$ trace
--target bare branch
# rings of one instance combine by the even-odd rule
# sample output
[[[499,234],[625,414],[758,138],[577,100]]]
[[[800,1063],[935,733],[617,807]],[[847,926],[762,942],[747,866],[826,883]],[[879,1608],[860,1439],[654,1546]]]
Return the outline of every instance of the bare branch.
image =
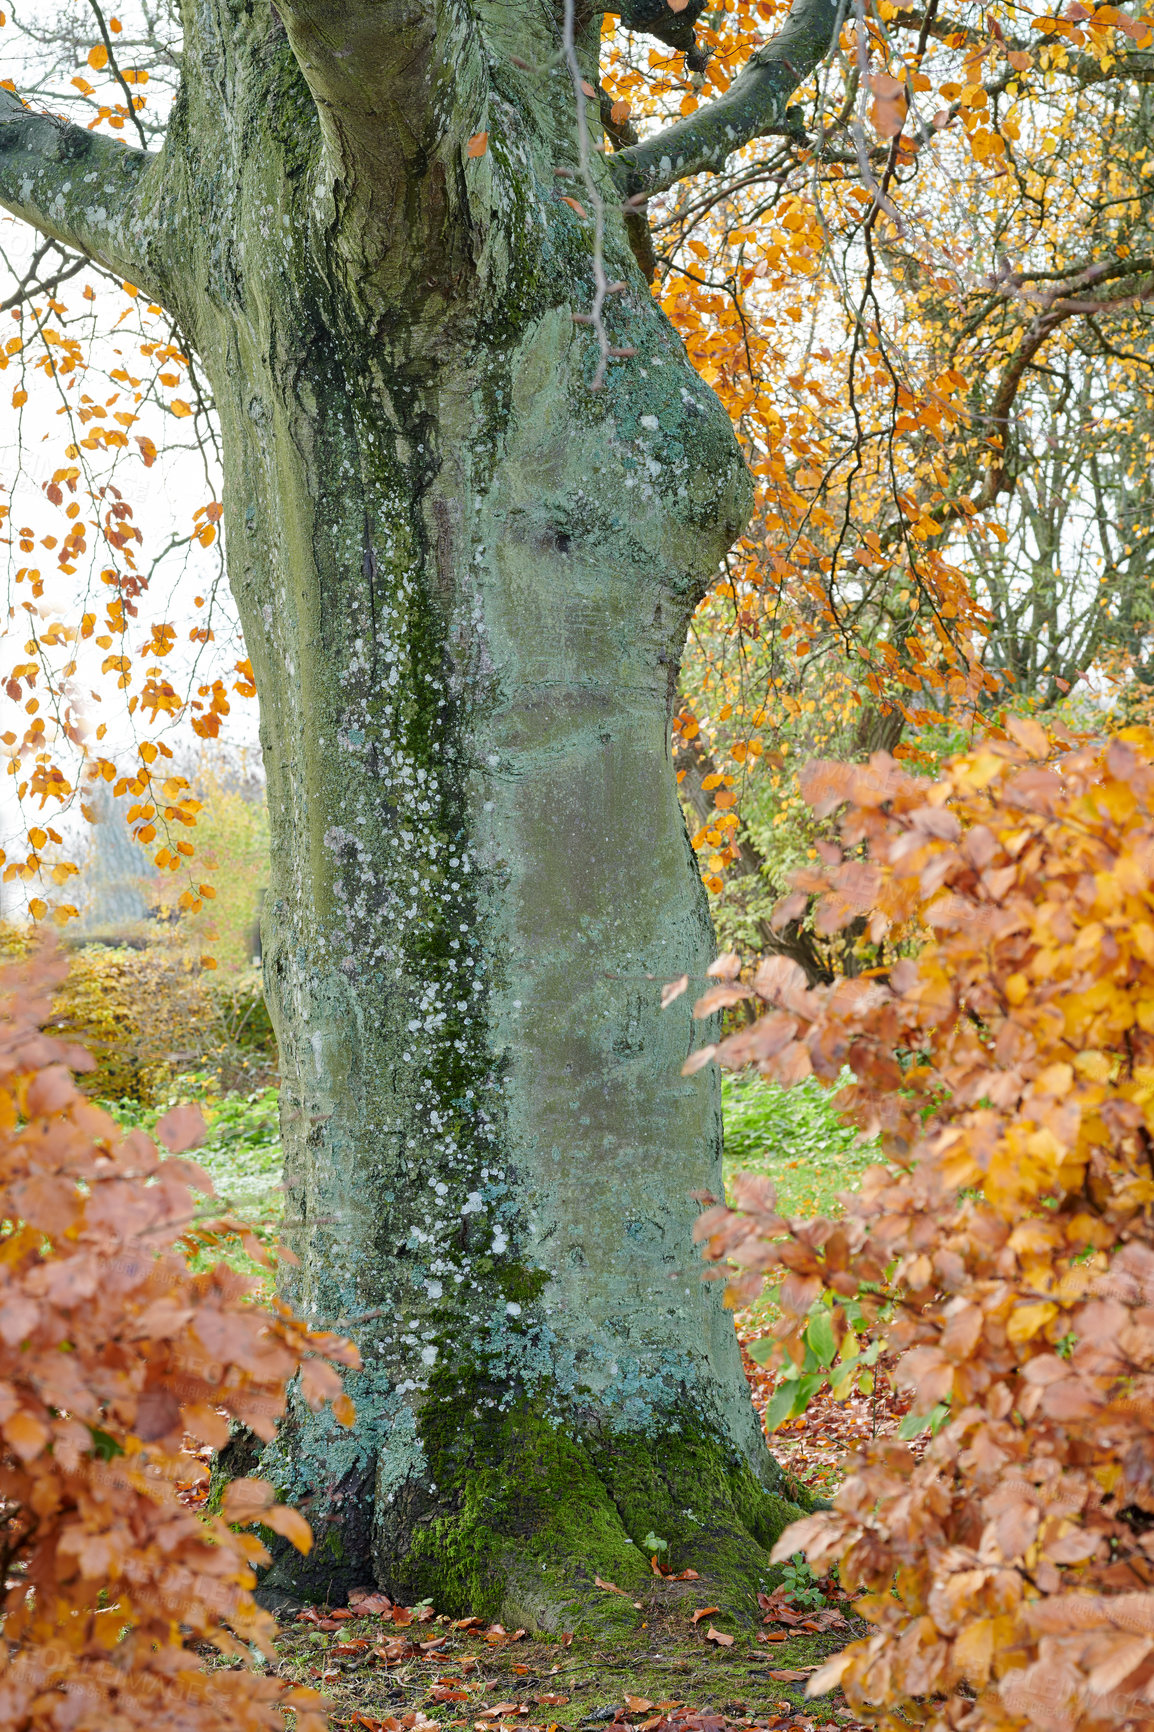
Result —
[[[1154,54],[1136,49],[1115,54],[1104,63],[1092,54],[1071,53],[1059,71],[1083,85],[1108,81],[1115,82],[1128,80],[1140,84],[1154,82]],[[990,33],[952,17],[939,15],[931,17],[919,9],[902,8],[886,20],[887,29],[925,29],[930,36],[955,47],[984,45],[990,42]],[[1009,36],[1003,35],[998,44],[1008,51],[1029,52],[1045,45],[1046,37],[1040,41],[1036,35]]]
[[[733,153],[754,139],[785,130],[785,108],[793,92],[811,75],[833,47],[845,9],[838,0],[794,0],[784,26],[775,38],[758,49],[725,94],[643,143],[616,153],[610,165],[627,196],[639,200],[668,189],[679,181],[700,172],[719,172]]]
[[[88,0],[98,23],[110,67],[125,96],[128,113],[133,122],[143,150],[147,150],[148,144],[136,107],[136,100],[128,85],[123,72],[118,62],[103,13],[97,0]]]
[[[80,252],[123,280],[130,280],[158,300],[165,299],[168,284],[157,207],[160,189],[161,159],[47,114],[33,111],[8,89],[0,89],[0,205],[64,246]]]

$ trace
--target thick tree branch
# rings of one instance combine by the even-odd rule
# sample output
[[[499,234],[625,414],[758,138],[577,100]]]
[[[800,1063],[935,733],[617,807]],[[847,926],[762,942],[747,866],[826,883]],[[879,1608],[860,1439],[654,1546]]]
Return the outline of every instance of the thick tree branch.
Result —
[[[626,195],[639,199],[664,191],[686,177],[705,171],[720,172],[731,154],[756,138],[782,131],[788,99],[828,54],[836,38],[845,7],[836,0],[794,0],[784,26],[775,38],[758,49],[725,94],[642,144],[622,150],[612,158],[611,167]]]
[[[0,88],[0,205],[64,246],[80,252],[124,280],[130,280],[157,299],[165,299],[167,274],[156,255],[157,224],[152,212],[160,159],[58,118],[26,108],[17,95]]]
[[[351,0],[336,8],[324,0],[282,0],[278,7],[298,64],[312,94],[331,159],[349,188],[384,214],[411,173],[425,162],[433,144],[434,116],[438,94],[446,104],[448,67],[459,76],[464,70],[460,56],[462,44],[437,40],[446,27],[442,7],[410,0]]]
[[[619,15],[625,28],[652,35],[674,49],[695,55],[695,23],[705,9],[706,0],[691,0],[680,13],[672,11],[666,0],[619,0],[606,6],[606,11]]]

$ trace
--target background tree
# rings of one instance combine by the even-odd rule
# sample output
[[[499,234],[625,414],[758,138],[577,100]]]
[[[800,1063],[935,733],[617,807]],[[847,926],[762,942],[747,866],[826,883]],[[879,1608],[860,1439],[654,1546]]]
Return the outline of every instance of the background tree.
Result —
[[[790,127],[748,149],[729,175],[685,184],[653,208],[656,283],[696,362],[729,407],[758,484],[756,516],[696,619],[683,687],[685,739],[704,740],[723,779],[713,821],[695,823],[703,872],[729,935],[748,944],[750,888],[743,864],[752,840],[767,862],[766,902],[815,840],[795,778],[808,754],[863,755],[880,745],[927,764],[1000,707],[1054,703],[1086,671],[1092,693],[1127,684],[1146,656],[1144,489],[1148,472],[1149,104],[1146,24],[1139,14],[1108,7],[904,9],[884,4],[850,8],[837,51],[789,108]],[[656,69],[614,42],[606,80],[643,131],[648,114],[691,111],[705,95],[670,56]],[[724,85],[773,7],[711,11],[699,34],[713,51],[707,80]]]

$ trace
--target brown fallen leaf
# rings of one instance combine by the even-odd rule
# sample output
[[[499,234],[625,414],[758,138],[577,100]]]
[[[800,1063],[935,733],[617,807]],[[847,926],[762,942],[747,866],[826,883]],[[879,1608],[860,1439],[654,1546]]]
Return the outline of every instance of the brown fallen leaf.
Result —
[[[723,1647],[729,1647],[733,1645],[735,1639],[733,1635],[723,1632],[719,1632],[711,1624],[706,1632],[706,1640]]]
[[[687,1569],[678,1573],[672,1574],[669,1579],[676,1581],[689,1581],[699,1579],[699,1572],[692,1569]]]
[[[768,1671],[767,1677],[779,1682],[793,1682],[803,1680],[809,1674],[805,1671],[794,1668],[783,1668]]]
[[[563,1647],[568,1648],[572,1645],[574,1632],[563,1632],[561,1638]]]
[[[433,1701],[441,1703],[448,1702],[464,1702],[468,1700],[468,1692],[463,1686],[455,1688],[444,1684],[435,1684],[432,1688],[430,1693]]]
[[[624,1697],[625,1704],[631,1712],[647,1713],[651,1712],[655,1705],[653,1701],[645,1698],[626,1695]]]
[[[356,1617],[388,1614],[392,1608],[392,1602],[387,1596],[365,1589],[352,1589],[349,1595],[349,1606]]]
[[[483,1624],[483,1619],[478,1616],[472,1616],[453,1621],[451,1628],[457,1630],[468,1630],[476,1628]]]
[[[515,1673],[521,1675],[525,1675],[530,1671],[530,1667],[524,1664],[518,1663],[514,1663],[510,1669]]]
[[[327,1616],[322,1617],[318,1615],[315,1609],[311,1607],[297,1614],[297,1621],[304,1622],[321,1631],[331,1632],[339,1629],[340,1625],[334,1618]]]
[[[702,1619],[717,1613],[720,1611],[720,1607],[716,1605],[711,1605],[694,1611],[692,1615],[692,1622],[696,1625]]]
[[[367,1650],[370,1645],[369,1641],[363,1638],[359,1638],[334,1644],[328,1650],[330,1654],[341,1656],[347,1656],[361,1653]]]
[[[494,1719],[512,1714],[528,1714],[528,1708],[515,1701],[500,1703],[482,1711],[478,1717],[482,1720]]]
[[[469,157],[475,159],[484,155],[488,147],[488,131],[483,131],[471,136],[466,145],[466,152]]]
[[[371,1650],[374,1657],[383,1660],[386,1664],[399,1661],[413,1657],[417,1653],[417,1649],[410,1642],[403,1638],[397,1638]]]
[[[587,220],[587,213],[579,201],[574,197],[567,195],[562,195],[562,201],[572,208],[580,217]]]
[[[565,1695],[556,1693],[543,1693],[535,1696],[535,1701],[541,1706],[559,1706],[567,1704],[571,1698]]]

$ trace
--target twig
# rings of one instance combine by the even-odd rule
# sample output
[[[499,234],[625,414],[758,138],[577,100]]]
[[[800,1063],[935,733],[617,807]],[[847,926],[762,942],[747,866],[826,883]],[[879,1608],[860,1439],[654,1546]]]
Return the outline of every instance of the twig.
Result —
[[[109,65],[126,98],[129,114],[136,128],[143,151],[148,152],[148,143],[135,107],[135,100],[119,67],[103,14],[97,0],[89,0],[92,10],[97,20],[108,56]]]

